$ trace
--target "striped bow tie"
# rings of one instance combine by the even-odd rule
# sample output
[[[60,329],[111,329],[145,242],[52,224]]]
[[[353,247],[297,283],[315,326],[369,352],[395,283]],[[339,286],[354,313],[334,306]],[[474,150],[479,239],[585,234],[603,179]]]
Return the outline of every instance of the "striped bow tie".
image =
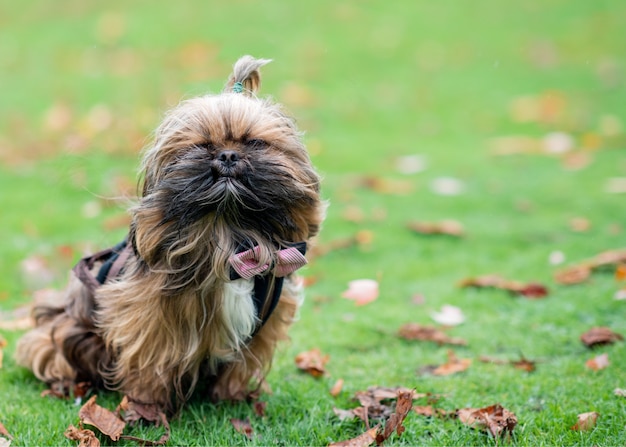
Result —
[[[258,260],[258,254],[260,250],[258,246],[252,248],[235,254],[230,257],[229,261],[233,270],[230,275],[232,280],[240,278],[249,279],[255,276],[260,275],[272,269],[273,274],[277,277],[284,277],[305,265],[307,261],[304,255],[306,252],[306,242],[299,242],[293,244],[287,248],[281,249],[276,252],[276,263],[272,266],[269,264],[261,264]]]

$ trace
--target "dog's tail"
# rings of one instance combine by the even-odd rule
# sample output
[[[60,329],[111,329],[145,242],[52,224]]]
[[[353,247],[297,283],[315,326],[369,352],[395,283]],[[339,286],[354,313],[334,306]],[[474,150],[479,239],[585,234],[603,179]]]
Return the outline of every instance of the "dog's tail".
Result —
[[[269,59],[257,59],[251,56],[247,55],[237,60],[233,67],[233,71],[224,88],[224,92],[231,92],[251,94],[256,94],[259,90],[261,78],[259,68],[272,61]]]

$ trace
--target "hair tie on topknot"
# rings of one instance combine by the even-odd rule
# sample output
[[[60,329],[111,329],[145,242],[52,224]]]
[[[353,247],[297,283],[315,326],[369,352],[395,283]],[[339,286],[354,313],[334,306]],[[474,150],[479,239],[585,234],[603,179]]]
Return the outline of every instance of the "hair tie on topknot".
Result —
[[[223,91],[227,92],[242,93],[250,95],[254,95],[258,92],[260,85],[260,67],[272,61],[268,59],[257,59],[247,55],[242,57],[234,64],[232,73]]]
[[[232,91],[235,93],[242,93],[243,91],[243,83],[239,82],[235,82],[232,87]]]

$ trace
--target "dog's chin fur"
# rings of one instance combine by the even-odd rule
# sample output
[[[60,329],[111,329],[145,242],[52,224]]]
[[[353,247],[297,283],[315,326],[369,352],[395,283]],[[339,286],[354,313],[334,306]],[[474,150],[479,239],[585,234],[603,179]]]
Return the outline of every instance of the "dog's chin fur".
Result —
[[[106,282],[92,295],[82,282],[73,276],[62,301],[35,306],[36,327],[20,340],[17,351],[18,362],[31,369],[38,378],[49,383],[86,381],[122,392],[135,402],[157,405],[168,410],[176,409],[189,398],[199,384],[208,385],[212,399],[243,399],[269,369],[276,344],[284,338],[302,300],[302,292],[293,274],[286,277],[278,305],[262,327],[252,299],[254,280],[230,280],[229,258],[242,246],[258,246],[259,263],[274,265],[277,250],[292,242],[308,241],[318,233],[325,207],[319,196],[319,177],[314,170],[293,120],[284,114],[278,105],[255,97],[259,82],[258,68],[265,62],[244,56],[236,65],[224,93],[187,100],[171,111],[156,131],[154,142],[146,151],[142,162],[143,183],[141,200],[132,208],[128,242],[133,249],[120,277]],[[229,90],[237,82],[241,82],[249,93],[234,93]]]

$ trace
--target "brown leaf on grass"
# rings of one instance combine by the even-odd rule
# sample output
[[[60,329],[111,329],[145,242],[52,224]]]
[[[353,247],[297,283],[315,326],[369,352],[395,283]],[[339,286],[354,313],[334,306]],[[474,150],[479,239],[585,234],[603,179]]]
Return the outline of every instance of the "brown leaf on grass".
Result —
[[[588,412],[586,413],[578,414],[577,421],[575,425],[571,427],[571,430],[580,431],[588,431],[593,429],[596,425],[597,420],[600,414],[596,412]]]
[[[75,425],[70,425],[64,433],[64,436],[70,440],[79,441],[78,447],[100,447],[101,443],[92,430],[86,429],[80,429],[74,426]]]
[[[344,210],[342,214],[343,219],[349,222],[358,223],[356,224],[362,223],[365,219],[365,214],[362,208],[352,204],[347,206]]]
[[[405,195],[414,192],[414,186],[413,181],[390,179],[372,176],[363,176],[359,183],[361,187],[365,188],[380,194],[391,195]]]
[[[403,387],[389,387],[373,386],[364,391],[357,391],[355,394],[355,398],[364,406],[371,406],[379,404],[383,401],[396,399],[399,394],[408,393],[409,391],[413,392],[413,400],[427,396],[427,394],[419,394],[410,389]]]
[[[377,434],[379,427],[377,426],[370,429],[358,436],[354,438],[347,440],[329,444],[329,447],[365,447],[369,446],[375,442]]]
[[[469,408],[465,408],[457,410],[458,419],[465,425],[470,427],[489,432],[496,439],[503,436],[511,435],[517,423],[517,417],[512,412],[502,407],[499,403],[491,406],[479,409]]]
[[[249,417],[244,420],[233,418],[231,418],[230,421],[236,431],[244,435],[249,439],[253,439],[254,431],[250,423]]]
[[[0,368],[2,368],[3,360],[3,347],[4,349],[7,345],[7,343],[5,339],[0,335]]]
[[[322,355],[321,351],[317,348],[298,354],[295,358],[296,366],[301,370],[317,378],[322,376],[326,373],[325,366],[329,359],[329,355]]]
[[[520,281],[509,280],[497,275],[490,274],[472,278],[466,278],[459,282],[459,287],[492,288],[504,290],[516,295],[520,295],[531,299],[544,298],[548,293],[547,287],[541,284],[532,282],[528,283],[518,282]]]
[[[403,421],[411,410],[413,399],[417,397],[414,391],[404,388],[369,387],[367,391],[356,392],[356,396],[362,406],[352,410],[333,409],[334,413],[342,420],[358,417],[364,421],[369,427],[369,420],[372,418],[385,420],[384,429],[378,425],[356,438],[331,445],[352,446],[369,445],[376,441],[379,446],[395,432],[400,436],[404,431]],[[384,400],[395,399],[395,408],[380,403]]]
[[[457,373],[462,372],[468,369],[471,364],[471,359],[458,359],[453,351],[450,349],[447,353],[448,358],[448,362],[437,367],[432,371],[433,375],[441,376],[445,376]]]
[[[617,265],[615,273],[615,279],[618,281],[626,281],[626,264],[622,263],[621,263]]]
[[[592,273],[591,267],[583,266],[575,266],[555,272],[554,278],[557,283],[564,285],[570,285],[579,284],[584,282],[589,279]]]
[[[593,347],[601,345],[605,345],[615,343],[615,342],[624,340],[624,337],[620,334],[613,332],[610,328],[604,327],[593,327],[588,331],[584,333],[580,336],[582,343],[589,347]]]
[[[555,273],[554,278],[556,282],[565,285],[577,284],[585,281],[591,276],[592,272],[601,268],[611,266],[618,266],[626,262],[626,249],[616,249],[602,252],[589,259],[559,271]]]
[[[344,384],[344,380],[340,378],[335,383],[332,387],[329,392],[330,392],[331,396],[336,397],[341,393]]]
[[[115,441],[119,440],[126,425],[116,414],[96,404],[96,395],[94,395],[83,405],[79,411],[79,417],[82,424],[87,424],[95,427],[101,432],[111,438],[111,440]]]
[[[409,340],[431,341],[439,344],[440,345],[445,344],[466,346],[468,344],[465,340],[458,338],[452,338],[448,336],[442,331],[432,326],[423,326],[417,323],[407,323],[400,327],[398,331],[398,336],[404,339]]]
[[[402,425],[404,420],[412,408],[414,390],[410,390],[408,391],[404,391],[398,392],[395,411],[387,420],[383,430],[377,434],[376,439],[377,444],[380,445],[386,440],[395,432],[400,437],[406,428]]]
[[[144,404],[133,401],[128,398],[128,396],[124,396],[115,411],[117,415],[123,414],[123,420],[126,422],[135,422],[144,419],[145,421],[152,422],[157,426],[163,421],[162,410],[157,404]]]
[[[266,413],[267,402],[263,401],[255,401],[253,405],[253,410],[256,415],[260,417],[265,417]]]
[[[533,372],[536,368],[536,362],[531,360],[527,359],[523,356],[518,360],[503,360],[486,356],[479,357],[479,361],[486,363],[498,364],[499,365],[511,365],[515,368],[528,372]]]
[[[10,439],[13,439],[12,435],[11,435],[2,423],[1,421],[0,423],[0,435]]]
[[[605,353],[588,360],[585,364],[589,368],[595,371],[601,370],[607,368],[610,364],[608,356],[609,354]]]
[[[407,224],[408,229],[416,233],[426,235],[443,235],[455,237],[461,237],[465,234],[463,226],[461,223],[455,220],[444,220],[437,222],[428,222],[414,221]]]
[[[401,387],[370,387],[365,391],[356,391],[354,398],[359,401],[361,406],[350,410],[345,410],[334,408],[334,412],[341,420],[359,418],[365,422],[369,428],[369,421],[373,419],[378,420],[386,420],[394,413],[394,404],[399,395],[402,395],[411,392],[413,400],[429,396],[428,394],[419,394],[407,388]]]

